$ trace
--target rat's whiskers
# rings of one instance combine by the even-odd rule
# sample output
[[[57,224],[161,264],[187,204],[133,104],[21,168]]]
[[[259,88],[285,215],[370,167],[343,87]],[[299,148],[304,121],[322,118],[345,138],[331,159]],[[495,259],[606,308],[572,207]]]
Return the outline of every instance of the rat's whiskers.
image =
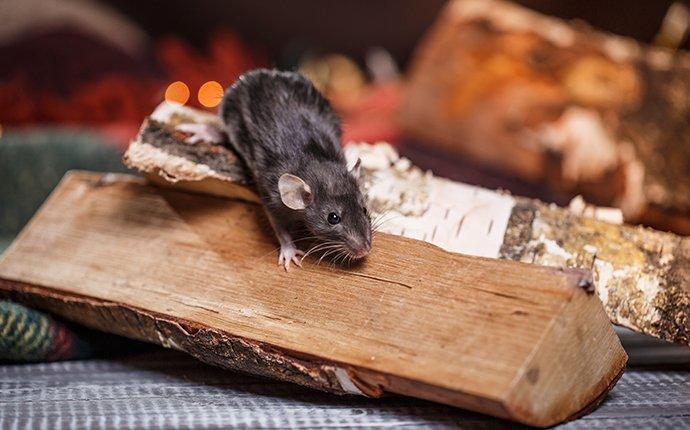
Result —
[[[342,247],[341,248],[334,258],[332,260],[331,267],[335,267],[337,263],[338,265],[340,260],[344,259],[347,256],[349,252],[346,248]]]
[[[321,256],[317,262],[317,265],[319,265],[324,258],[329,255],[339,251],[339,247],[335,247],[335,248],[326,252]]]
[[[326,251],[334,248],[338,246],[338,243],[334,241],[328,241],[326,242],[317,244],[311,248],[309,250],[305,255],[305,256],[317,252],[322,251]]]
[[[392,216],[386,217],[390,212],[390,209],[376,217],[372,224],[372,232],[378,232],[384,224],[389,222],[395,219],[403,216],[400,214],[396,214]]]
[[[314,246],[308,250],[302,258],[302,260],[312,253],[319,251],[325,251],[333,248],[338,246],[338,243],[334,241],[328,241],[323,243]]]

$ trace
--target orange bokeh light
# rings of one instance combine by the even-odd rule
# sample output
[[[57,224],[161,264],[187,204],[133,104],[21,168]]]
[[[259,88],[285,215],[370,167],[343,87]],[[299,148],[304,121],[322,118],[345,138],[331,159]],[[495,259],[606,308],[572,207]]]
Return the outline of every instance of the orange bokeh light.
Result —
[[[170,84],[167,88],[165,92],[165,99],[166,101],[183,105],[188,101],[190,94],[189,88],[185,83],[180,81],[177,81]]]
[[[199,89],[198,94],[198,100],[201,105],[211,108],[216,106],[220,103],[223,96],[224,90],[220,83],[213,81],[208,81],[202,85]]]

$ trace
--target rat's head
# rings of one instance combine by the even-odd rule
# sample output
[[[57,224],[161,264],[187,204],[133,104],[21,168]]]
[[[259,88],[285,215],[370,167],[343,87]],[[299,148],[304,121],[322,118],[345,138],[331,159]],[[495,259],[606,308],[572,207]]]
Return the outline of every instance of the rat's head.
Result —
[[[301,212],[307,229],[321,241],[335,244],[351,258],[359,259],[367,255],[371,249],[372,237],[371,223],[362,194],[357,183],[359,161],[350,172],[337,165],[321,165],[318,172],[305,172],[305,179],[288,173],[279,178],[279,189],[282,202],[291,209]],[[336,250],[333,255],[339,255]]]

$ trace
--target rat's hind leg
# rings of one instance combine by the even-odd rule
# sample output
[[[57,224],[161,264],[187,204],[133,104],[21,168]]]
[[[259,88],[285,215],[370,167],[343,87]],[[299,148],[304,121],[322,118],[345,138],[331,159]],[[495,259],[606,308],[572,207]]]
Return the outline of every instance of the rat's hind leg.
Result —
[[[195,144],[203,141],[216,144],[224,143],[227,139],[227,137],[221,129],[215,125],[203,123],[184,123],[175,127],[175,129],[190,135],[185,140],[186,143],[191,144]]]
[[[301,259],[305,254],[304,252],[296,248],[294,244],[291,236],[287,229],[276,220],[267,210],[266,213],[273,229],[280,244],[280,252],[278,261],[278,265],[283,266],[286,271],[288,271],[292,261],[298,266],[301,267]]]

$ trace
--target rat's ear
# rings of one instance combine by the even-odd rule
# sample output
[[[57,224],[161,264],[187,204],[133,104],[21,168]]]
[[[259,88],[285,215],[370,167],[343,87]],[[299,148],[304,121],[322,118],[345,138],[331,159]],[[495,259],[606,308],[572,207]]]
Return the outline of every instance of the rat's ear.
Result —
[[[304,209],[311,204],[313,200],[313,196],[309,185],[297,176],[286,173],[279,178],[278,187],[281,199],[284,204],[291,209],[296,210]]]
[[[361,170],[361,158],[358,158],[354,165],[350,168],[349,172],[357,179],[359,179]]]

